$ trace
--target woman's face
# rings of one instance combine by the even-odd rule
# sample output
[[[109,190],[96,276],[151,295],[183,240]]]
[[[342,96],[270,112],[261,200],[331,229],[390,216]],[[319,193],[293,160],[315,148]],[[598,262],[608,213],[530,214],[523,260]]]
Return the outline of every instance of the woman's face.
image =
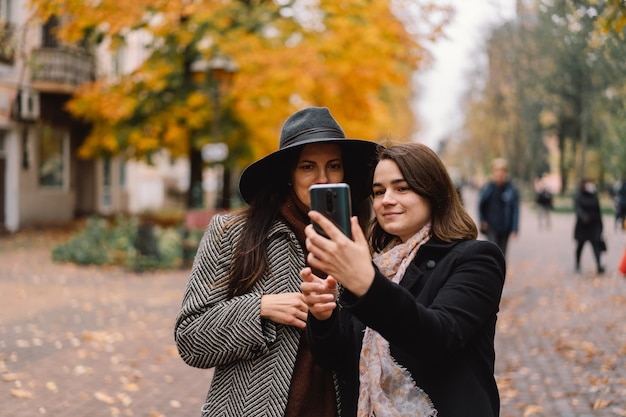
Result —
[[[404,243],[431,220],[431,207],[429,202],[411,189],[401,173],[396,163],[389,159],[383,159],[377,165],[374,173],[373,184],[373,207],[378,223],[384,231],[400,238]]]
[[[335,144],[309,144],[304,146],[301,152],[295,168],[292,173],[292,183],[296,195],[304,205],[310,206],[309,187],[314,184],[338,183],[343,181],[344,175],[344,170],[340,145]]]

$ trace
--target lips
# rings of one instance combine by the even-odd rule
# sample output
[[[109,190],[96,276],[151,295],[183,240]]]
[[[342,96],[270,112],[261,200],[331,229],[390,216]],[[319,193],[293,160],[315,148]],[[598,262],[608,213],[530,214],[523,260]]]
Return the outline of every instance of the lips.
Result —
[[[382,213],[383,217],[391,217],[402,214],[403,213],[395,212],[385,212],[387,213]]]

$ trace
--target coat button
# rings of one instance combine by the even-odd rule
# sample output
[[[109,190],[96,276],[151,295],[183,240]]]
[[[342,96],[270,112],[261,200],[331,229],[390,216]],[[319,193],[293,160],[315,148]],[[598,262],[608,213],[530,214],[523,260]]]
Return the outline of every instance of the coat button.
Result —
[[[432,269],[436,266],[436,262],[433,260],[428,260],[426,264],[427,268]]]

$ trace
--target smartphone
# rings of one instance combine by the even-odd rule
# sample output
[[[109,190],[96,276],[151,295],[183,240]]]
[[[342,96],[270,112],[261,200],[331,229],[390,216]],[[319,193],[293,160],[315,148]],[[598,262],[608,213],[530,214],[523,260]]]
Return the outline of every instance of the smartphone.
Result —
[[[310,198],[310,208],[321,213],[328,218],[347,236],[352,239],[350,219],[352,213],[350,188],[348,184],[344,183],[336,183],[334,184],[317,184],[310,186],[309,190]],[[318,233],[328,238],[319,225],[314,222],[311,222]]]

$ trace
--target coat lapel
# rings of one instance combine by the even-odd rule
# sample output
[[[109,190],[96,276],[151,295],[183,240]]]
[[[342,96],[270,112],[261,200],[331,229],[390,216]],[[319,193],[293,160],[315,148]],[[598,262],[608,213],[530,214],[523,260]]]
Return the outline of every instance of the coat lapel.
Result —
[[[431,273],[435,269],[437,265],[443,258],[458,242],[446,243],[432,237],[431,240],[422,246],[411,264],[407,269],[403,278],[400,282],[400,286],[406,289],[417,296],[423,289]]]

